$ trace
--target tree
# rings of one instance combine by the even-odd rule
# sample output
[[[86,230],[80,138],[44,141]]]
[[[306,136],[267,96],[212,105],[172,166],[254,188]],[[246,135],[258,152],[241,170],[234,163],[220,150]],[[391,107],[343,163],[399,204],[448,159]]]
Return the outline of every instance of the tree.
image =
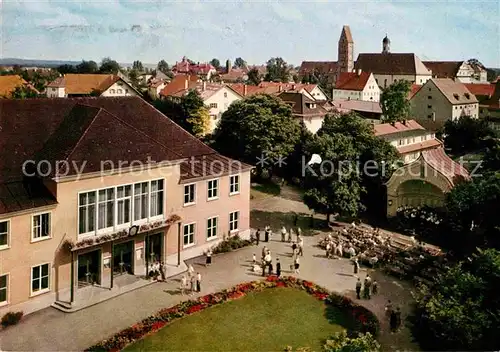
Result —
[[[443,273],[437,276],[435,283],[432,287],[423,286],[418,292],[416,305],[414,330],[424,350],[498,350],[500,346],[500,340],[498,336],[498,325],[500,317],[500,299],[497,292],[497,287],[500,276],[500,252],[494,249],[479,250],[466,261],[458,263]]]
[[[468,116],[464,116],[455,121],[449,120],[445,122],[444,129],[444,139],[445,147],[451,150],[451,154],[460,155],[469,152],[476,151],[486,146],[486,140],[491,137],[495,137],[495,132],[489,127],[488,122],[482,119],[475,119]]]
[[[328,97],[330,97],[334,87],[332,80],[331,75],[321,73],[319,70],[315,69],[312,73],[305,74],[301,81],[303,83],[318,84]]]
[[[404,80],[398,80],[382,91],[380,100],[380,104],[382,108],[383,118],[384,122],[392,123],[399,122],[405,123],[411,112],[411,106],[408,97],[411,87],[411,82]]]
[[[29,86],[25,84],[15,87],[15,88],[11,93],[11,97],[14,99],[21,99],[36,98],[39,96],[38,93]]]
[[[134,69],[133,69],[128,72],[128,78],[129,78],[131,83],[134,87],[138,87],[139,86],[139,82],[138,79],[139,73]]]
[[[99,70],[98,66],[96,62],[91,60],[89,61],[82,60],[82,62],[76,66],[76,71],[79,73],[86,74],[90,74],[95,73]]]
[[[267,62],[267,72],[264,79],[265,81],[276,82],[288,82],[290,78],[290,68],[288,64],[280,57],[272,58]]]
[[[166,73],[170,72],[170,68],[168,64],[165,60],[160,60],[157,65],[157,69],[165,74],[168,74]]]
[[[76,67],[72,65],[66,64],[62,65],[61,65],[56,68],[57,71],[62,74],[75,73],[76,73]]]
[[[144,68],[142,62],[138,60],[137,60],[133,62],[132,69],[137,71],[139,72],[143,72],[144,70]]]
[[[248,78],[247,82],[252,85],[256,85],[256,86],[260,84],[262,79],[260,74],[258,70],[255,68],[253,68],[247,72],[249,73],[247,74]]]
[[[243,68],[247,65],[246,61],[245,61],[240,57],[239,57],[235,59],[234,66],[236,68]]]
[[[120,71],[120,67],[118,63],[114,60],[111,60],[109,57],[102,59],[101,64],[99,70],[100,73],[115,74],[116,74]]]
[[[492,139],[490,144],[487,148],[484,154],[482,166],[482,169],[489,173],[491,171],[496,172],[500,171],[500,141],[496,140],[497,139]]]
[[[324,351],[327,352],[376,352],[380,351],[380,345],[373,336],[369,333],[363,334],[359,334],[358,337],[348,337],[346,331],[344,330],[341,332],[336,334],[327,340],[323,347]]]
[[[266,95],[255,95],[243,100],[232,103],[222,117],[214,134],[214,147],[224,155],[255,165],[260,176],[265,169],[272,174],[275,162],[287,157],[294,149],[300,134],[300,125],[292,115],[291,108],[277,97]]]
[[[220,62],[217,58],[213,58],[210,62],[210,63],[214,68],[219,69],[220,67]]]

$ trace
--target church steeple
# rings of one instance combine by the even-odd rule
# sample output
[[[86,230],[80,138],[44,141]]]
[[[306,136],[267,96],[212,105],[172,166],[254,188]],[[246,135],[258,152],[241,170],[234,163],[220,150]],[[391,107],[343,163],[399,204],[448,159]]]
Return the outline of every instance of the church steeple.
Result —
[[[338,44],[338,53],[337,72],[337,76],[342,72],[352,72],[354,68],[354,62],[353,58],[354,54],[354,43],[350,29],[349,25],[344,25],[341,34]]]
[[[390,40],[387,35],[383,38],[383,48],[382,53],[390,53]]]

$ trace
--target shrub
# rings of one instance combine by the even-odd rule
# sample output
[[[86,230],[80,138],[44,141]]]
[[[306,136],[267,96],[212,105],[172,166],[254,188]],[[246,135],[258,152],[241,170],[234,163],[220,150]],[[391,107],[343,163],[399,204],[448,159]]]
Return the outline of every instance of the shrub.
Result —
[[[243,247],[251,245],[252,243],[251,241],[242,239],[238,236],[240,235],[234,235],[236,236],[229,237],[225,239],[222,241],[212,249],[214,255],[215,254],[224,253],[229,252],[235,249],[243,248]]]
[[[12,325],[16,325],[21,319],[23,315],[23,312],[21,311],[19,312],[9,312],[4,315],[1,320],[1,324],[4,328],[5,327]]]

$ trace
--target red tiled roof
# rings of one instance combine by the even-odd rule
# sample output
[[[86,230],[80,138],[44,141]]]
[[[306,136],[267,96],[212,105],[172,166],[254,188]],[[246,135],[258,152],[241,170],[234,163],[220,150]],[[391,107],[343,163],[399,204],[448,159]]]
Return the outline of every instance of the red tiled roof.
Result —
[[[431,140],[427,140],[420,143],[416,143],[408,145],[403,146],[399,146],[396,148],[400,154],[405,154],[417,151],[420,151],[441,146],[442,146],[442,144],[439,140],[435,139],[429,139]]]
[[[333,61],[302,61],[299,71],[299,74],[303,76],[309,73],[312,73],[316,71],[322,74],[333,74],[337,72],[338,63]]]
[[[436,170],[446,177],[452,185],[454,185],[470,178],[469,174],[465,168],[461,165],[452,160],[449,156],[445,154],[444,148],[434,148],[422,152],[422,155],[425,161]]]
[[[419,91],[422,86],[423,85],[412,84],[410,90],[408,97],[408,99],[410,99]]]
[[[360,53],[355,63],[355,69],[362,69],[363,71],[370,72],[374,74],[388,74],[411,75],[429,75],[431,74],[427,67],[425,67],[418,57],[412,53]]]
[[[90,94],[94,91],[99,91],[103,92],[117,82],[121,80],[126,83],[118,75],[108,74],[67,74],[62,77],[58,77],[47,86],[56,88],[64,86],[66,94],[81,95]]]
[[[493,94],[495,89],[495,84],[472,84],[468,83],[470,84],[464,84],[468,91],[477,97],[482,96],[490,98]]]
[[[409,120],[404,124],[398,121],[394,124],[386,123],[382,124],[378,124],[374,126],[374,132],[376,136],[380,136],[387,135],[395,133],[410,131],[415,130],[426,130],[414,120]]]
[[[192,74],[206,74],[210,71],[215,69],[212,65],[208,63],[204,63],[192,64],[188,61],[188,59],[184,57],[181,62],[176,63],[172,68],[172,72],[173,71],[177,73]]]
[[[362,72],[358,75],[357,73],[351,72],[342,72],[339,77],[336,84],[335,89],[345,90],[349,90],[362,91],[365,87],[369,79],[371,74],[368,72]]]
[[[171,82],[166,85],[159,93],[162,96],[170,96],[180,91],[185,90],[187,85],[187,89],[192,89],[196,88],[198,77],[195,75],[178,75],[173,78]]]

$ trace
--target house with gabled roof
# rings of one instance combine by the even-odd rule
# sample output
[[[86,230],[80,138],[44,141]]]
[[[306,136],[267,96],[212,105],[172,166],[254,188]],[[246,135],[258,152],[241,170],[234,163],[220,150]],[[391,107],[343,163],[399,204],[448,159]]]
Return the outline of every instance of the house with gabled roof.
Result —
[[[166,278],[187,270],[185,260],[201,255],[228,236],[238,235],[247,239],[250,234],[250,178],[251,166],[222,156],[180,127],[145,101],[137,97],[86,98],[9,100],[0,98],[0,128],[3,137],[0,142],[0,250],[1,254],[0,277],[0,317],[10,311],[23,311],[25,315],[50,305],[65,312],[73,312],[151,283],[155,271],[162,271]]]
[[[293,116],[304,123],[305,127],[313,134],[317,132],[322,126],[324,118],[328,114],[328,110],[324,108],[322,103],[309,98],[304,94],[297,92],[283,92],[277,96],[287,104],[291,106],[292,110]]]
[[[428,129],[433,130],[437,130],[444,126],[446,120],[455,120],[463,116],[468,116],[472,118],[479,118],[479,106],[477,98],[471,93],[463,83],[447,78],[433,78],[421,87],[413,96],[410,101],[411,105],[412,116],[421,124]]]
[[[112,97],[121,96],[140,96],[140,93],[126,81],[118,75],[108,74],[66,74],[57,78],[47,85],[46,93],[47,97],[52,98],[54,97],[59,98],[75,97],[92,96]]]
[[[28,86],[32,90],[38,93],[38,91],[30,84],[24,80],[21,76],[17,75],[0,75],[0,98],[10,98],[13,91],[18,87]]]
[[[470,61],[423,61],[424,65],[431,70],[433,78],[449,78],[465,84],[470,83],[487,83],[487,73],[485,68],[478,64],[474,64]]]
[[[355,72],[345,72],[341,73],[336,83],[332,93],[332,99],[337,99],[358,100],[378,102],[380,99],[380,89],[372,73],[359,70]]]

